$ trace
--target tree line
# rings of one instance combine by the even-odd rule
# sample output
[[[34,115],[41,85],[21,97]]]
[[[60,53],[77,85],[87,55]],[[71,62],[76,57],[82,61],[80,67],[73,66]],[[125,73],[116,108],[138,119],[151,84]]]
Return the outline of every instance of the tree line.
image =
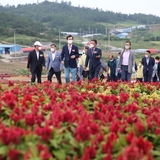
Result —
[[[90,33],[94,32],[105,33],[106,31],[105,25],[108,23],[117,24],[123,22],[129,21],[133,21],[137,22],[141,24],[155,24],[160,23],[160,17],[152,15],[138,14],[127,14],[117,13],[110,11],[105,11],[101,9],[96,8],[82,7],[74,7],[71,2],[66,2],[62,0],[60,4],[57,1],[53,2],[45,1],[41,3],[35,4],[37,3],[14,6],[7,5],[5,6],[0,5],[0,33],[4,35],[10,35],[14,29],[20,34],[24,34],[34,36],[40,36],[40,33],[43,32],[54,35],[57,34],[59,29],[62,31],[68,31],[86,33]]]

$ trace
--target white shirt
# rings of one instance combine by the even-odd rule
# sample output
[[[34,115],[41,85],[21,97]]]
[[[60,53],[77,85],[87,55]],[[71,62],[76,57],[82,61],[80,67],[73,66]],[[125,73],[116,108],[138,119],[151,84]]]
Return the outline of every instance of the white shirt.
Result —
[[[72,45],[68,45],[69,55],[71,53]]]
[[[37,56],[37,60],[39,60],[39,52],[36,52]]]
[[[52,58],[53,62],[55,58],[55,52],[53,53],[52,51]]]
[[[127,65],[128,66],[129,59],[130,51],[129,49],[128,51],[124,51],[123,56],[122,66],[123,65]]]

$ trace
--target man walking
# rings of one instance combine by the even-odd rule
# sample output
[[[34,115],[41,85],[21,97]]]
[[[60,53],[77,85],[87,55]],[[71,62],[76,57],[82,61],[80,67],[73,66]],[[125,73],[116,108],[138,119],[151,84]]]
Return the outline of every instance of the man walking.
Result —
[[[52,81],[52,77],[55,73],[56,79],[57,77],[57,82],[60,84],[62,84],[61,77],[61,71],[63,67],[63,65],[61,63],[61,53],[57,51],[56,46],[56,44],[51,44],[50,47],[50,51],[52,51],[48,53],[48,57],[46,65],[47,70],[49,71],[48,74],[48,79],[51,83]]]
[[[101,66],[101,62],[100,60],[102,56],[102,54],[101,49],[97,48],[97,40],[94,39],[90,41],[89,49],[90,48],[89,50],[88,48],[87,56],[86,58],[84,70],[86,70],[87,67],[89,62],[89,66],[90,80],[94,79],[92,78],[97,78],[98,80],[98,76],[100,71]]]
[[[127,41],[125,44],[124,50],[122,52],[120,56],[119,64],[118,69],[119,71],[121,68],[121,77],[122,81],[130,81],[131,79],[132,72],[135,72],[135,54],[132,50],[131,52],[131,42]]]
[[[34,83],[36,78],[37,78],[37,82],[40,83],[41,83],[41,78],[42,70],[43,66],[45,69],[45,59],[44,54],[41,50],[41,48],[42,44],[38,41],[37,40],[34,44],[34,47],[35,49],[29,53],[28,58],[27,69],[31,72],[32,76],[31,79],[31,83]]]
[[[77,76],[77,59],[79,56],[79,54],[78,47],[72,44],[73,42],[73,37],[72,35],[68,35],[66,38],[68,44],[64,45],[62,49],[61,58],[62,62],[60,63],[64,64],[65,69],[64,67],[65,79],[66,83],[69,83],[70,81],[70,74],[71,72],[72,80],[72,81],[76,82]]]
[[[145,57],[142,58],[143,72],[144,82],[151,82],[153,71],[153,67],[155,63],[155,61],[153,57],[151,57],[151,53],[148,49],[145,53]]]

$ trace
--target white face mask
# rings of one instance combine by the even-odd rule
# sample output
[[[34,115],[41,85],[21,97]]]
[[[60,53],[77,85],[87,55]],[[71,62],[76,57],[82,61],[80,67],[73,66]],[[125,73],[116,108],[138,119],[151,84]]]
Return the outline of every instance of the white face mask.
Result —
[[[148,55],[145,55],[146,58],[148,58]]]
[[[138,66],[141,66],[141,63],[139,63]]]
[[[121,56],[118,56],[118,60],[120,57]]]
[[[155,63],[159,63],[158,59],[157,61],[156,59]]]
[[[54,48],[50,48],[51,52],[54,52],[56,50]]]
[[[127,51],[130,47],[131,46],[125,46],[125,48]]]
[[[39,50],[41,50],[43,48],[39,46],[38,49]]]
[[[95,45],[91,44],[90,43],[89,48],[93,48],[94,46]]]
[[[68,44],[72,44],[73,42],[73,40],[68,40]]]

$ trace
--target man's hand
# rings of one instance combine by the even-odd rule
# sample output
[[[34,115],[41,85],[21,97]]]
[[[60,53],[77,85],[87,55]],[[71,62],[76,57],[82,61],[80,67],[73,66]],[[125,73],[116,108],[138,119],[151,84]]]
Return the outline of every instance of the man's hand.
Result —
[[[27,68],[28,72],[30,72],[30,68]]]
[[[47,71],[46,67],[44,65],[43,67],[43,71]]]
[[[100,58],[100,55],[99,55],[97,56],[96,57],[96,58]]]
[[[61,61],[61,64],[64,64],[64,61]]]
[[[76,56],[74,55],[72,55],[71,58],[72,59],[76,58]]]
[[[88,67],[84,66],[84,70],[86,70],[86,68]]]

